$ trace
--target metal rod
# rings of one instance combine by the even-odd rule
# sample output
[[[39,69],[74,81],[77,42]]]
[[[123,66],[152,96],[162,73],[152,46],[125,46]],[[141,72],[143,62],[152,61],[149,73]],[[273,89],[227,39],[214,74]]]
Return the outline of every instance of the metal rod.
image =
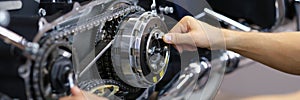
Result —
[[[99,54],[88,64],[82,72],[80,72],[79,77],[82,76],[83,72],[84,73],[93,66],[94,63],[107,51],[111,46],[114,40],[112,40]]]
[[[237,22],[227,17],[222,15],[207,8],[204,8],[204,12],[206,12],[206,13],[215,17],[218,19],[228,23],[244,31],[249,32],[251,31],[251,28]]]
[[[70,88],[73,88],[75,86],[75,82],[73,77],[73,73],[72,72],[68,74],[68,80]]]
[[[26,46],[24,44],[28,43],[27,42],[24,38],[13,32],[1,26],[0,27],[0,39],[1,37],[4,41],[5,42],[9,44],[11,44],[23,50],[24,50]]]

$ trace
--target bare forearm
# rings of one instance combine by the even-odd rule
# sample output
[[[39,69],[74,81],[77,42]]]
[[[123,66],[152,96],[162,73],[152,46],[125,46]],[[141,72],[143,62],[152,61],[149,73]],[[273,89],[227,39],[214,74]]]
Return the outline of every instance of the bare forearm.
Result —
[[[228,49],[236,52],[246,57],[248,57],[271,67],[288,73],[300,75],[300,44],[299,46],[300,40],[300,33],[293,32],[287,33],[272,34],[255,32],[247,33],[249,32],[240,32],[223,29],[222,31],[224,32],[227,48]]]

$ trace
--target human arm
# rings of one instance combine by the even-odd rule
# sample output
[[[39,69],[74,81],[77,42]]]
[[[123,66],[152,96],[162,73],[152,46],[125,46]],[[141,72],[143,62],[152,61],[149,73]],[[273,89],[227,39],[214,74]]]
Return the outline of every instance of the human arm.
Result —
[[[300,92],[299,91],[297,92],[285,94],[268,95],[263,95],[259,96],[249,97],[241,99],[239,100],[299,100],[300,96]]]
[[[300,42],[300,33],[296,32],[289,32],[274,34],[265,33],[257,32],[243,32],[224,29],[220,29],[209,25],[203,22],[197,20],[191,17],[184,17],[168,34],[164,36],[164,41],[171,44],[175,44],[177,48],[182,51],[183,47],[188,45],[191,46],[194,44],[198,47],[216,49],[210,46],[214,45],[218,45],[224,43],[226,49],[231,50],[240,54],[244,56],[252,59],[262,63],[278,70],[292,74],[300,75],[300,59],[297,57],[300,57],[300,45],[298,45]],[[216,31],[220,30],[220,32]]]
[[[300,40],[300,33],[298,32],[288,32],[273,34],[257,32],[244,32],[234,31],[223,29],[222,30],[224,33],[225,40],[227,45],[226,45],[228,50],[231,50],[244,56],[255,60],[273,68],[287,73],[293,74],[300,75],[300,44],[299,46]]]

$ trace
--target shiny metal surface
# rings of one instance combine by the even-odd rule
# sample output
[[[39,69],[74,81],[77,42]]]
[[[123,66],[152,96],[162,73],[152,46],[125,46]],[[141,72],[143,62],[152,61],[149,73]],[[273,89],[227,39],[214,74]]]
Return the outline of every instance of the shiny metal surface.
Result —
[[[5,1],[0,1],[0,10],[14,10],[21,9],[23,4],[22,5],[22,1],[20,0],[7,0]]]
[[[238,68],[239,67],[239,63],[241,58],[241,55],[231,51],[226,51],[225,53],[228,57],[226,67],[226,72],[227,74],[232,72]]]
[[[0,8],[0,26],[4,26],[5,27],[9,24],[10,20],[10,16],[8,12],[4,10],[1,10]]]
[[[157,97],[163,99],[170,98],[177,99],[187,99],[195,91],[202,91],[201,96],[202,99],[213,98],[223,77],[225,67],[224,66],[225,60],[221,59],[223,51],[215,51],[205,55],[211,60],[202,60],[198,51],[191,51],[185,50],[181,53],[169,50],[176,48],[164,43],[162,38],[174,25],[181,16],[175,14],[176,18],[172,18],[168,14],[174,14],[172,12],[186,10],[190,14],[195,14],[201,12],[205,8],[209,7],[204,0],[195,0],[190,2],[182,1],[169,1],[175,4],[161,6],[153,0],[150,11],[146,11],[137,4],[137,0],[123,0],[119,1],[109,0],[95,0],[83,5],[75,2],[72,10],[52,22],[48,23],[45,18],[41,18],[39,22],[39,30],[32,43],[32,44],[27,43],[25,47],[36,47],[31,45],[39,43],[41,47],[34,49],[38,52],[30,54],[33,59],[29,58],[24,66],[20,67],[20,75],[24,78],[28,99],[57,99],[62,96],[67,96],[66,92],[56,93],[52,86],[54,83],[49,82],[47,77],[53,67],[53,62],[59,62],[58,57],[66,57],[74,69],[67,69],[74,71],[74,79],[72,73],[67,74],[67,79],[68,88],[72,87],[78,83],[83,82],[81,88],[94,93],[107,89],[112,88],[114,89],[99,95],[102,96],[106,93],[110,93],[109,96],[114,96],[118,99],[123,99],[124,95],[130,97],[138,95],[138,98],[149,98],[155,89],[156,85],[165,77],[167,68],[171,70],[176,66],[170,64],[170,59],[171,55],[181,56],[174,63],[182,70],[178,71],[179,78],[172,76],[166,76],[171,78],[176,81],[168,83],[172,88],[164,90],[165,92]],[[218,27],[216,19],[205,16],[198,19]],[[218,30],[214,30],[208,38],[218,38],[223,36],[218,34]],[[21,42],[23,38],[15,34],[11,37],[19,37],[12,41]],[[204,79],[204,83],[199,82],[203,77],[202,75],[210,78]],[[98,48],[98,43],[103,43],[102,48]],[[191,45],[193,50],[197,50],[196,45]],[[226,47],[212,45],[211,47],[214,48]],[[97,62],[103,56],[105,60]],[[195,90],[195,86],[199,86],[199,90]],[[104,53],[109,51],[109,55]]]
[[[205,11],[206,13],[215,17],[220,20],[230,24],[242,30],[243,31],[250,32],[251,30],[251,28],[237,22],[227,17],[220,14],[209,9],[204,9],[204,13]]]
[[[97,53],[96,57],[83,69],[85,70],[82,70],[79,74],[79,78],[81,76],[88,70],[94,65],[92,64],[96,64],[95,63],[103,54],[105,52],[110,48],[113,42],[113,40],[103,49],[102,50],[98,55]]]
[[[286,12],[286,7],[285,0],[276,0],[275,2],[275,6],[276,10],[275,9],[276,14],[275,17],[275,22],[273,26],[271,27],[271,31],[273,31],[279,27],[281,25],[282,25],[283,22],[285,18]]]
[[[164,44],[162,40],[162,35],[168,31],[166,26],[159,16],[158,16],[152,12],[146,12],[141,15],[137,14],[133,17],[130,18],[122,24],[119,32],[116,36],[115,42],[112,47],[112,59],[114,67],[119,77],[125,82],[135,87],[147,88],[152,86],[158,82],[164,75],[169,59],[169,46]],[[156,41],[158,45],[152,46]],[[144,72],[149,68],[148,72]],[[158,41],[159,38],[162,41]],[[146,54],[143,52],[146,51]]]
[[[179,77],[178,81],[175,83],[174,87],[171,88],[168,93],[168,96],[164,96],[159,99],[165,100],[174,99],[186,99],[190,98],[185,95],[192,95],[190,94],[191,92],[189,91],[193,91],[196,87],[194,87],[199,85],[193,83],[199,83],[196,81],[201,81],[197,79],[199,78],[199,79],[203,78],[200,76],[205,75],[206,75],[210,73],[210,71],[211,67],[212,67],[210,62],[206,60],[207,61],[203,61],[199,62],[200,61],[192,62],[189,65],[189,66],[184,69],[184,73],[182,73]],[[206,84],[208,80],[204,80],[205,82],[201,85],[205,85]]]
[[[2,38],[7,44],[11,44],[21,49],[22,50],[26,51],[31,54],[33,54],[37,53],[38,49],[39,49],[39,45],[35,43],[29,42],[23,37],[19,35],[18,34],[11,31],[1,26],[0,27],[0,38]]]

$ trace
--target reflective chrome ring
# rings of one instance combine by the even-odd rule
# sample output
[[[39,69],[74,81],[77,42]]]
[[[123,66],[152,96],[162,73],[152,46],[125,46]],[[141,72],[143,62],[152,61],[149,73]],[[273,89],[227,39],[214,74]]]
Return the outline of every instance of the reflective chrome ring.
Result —
[[[163,35],[168,32],[167,27],[163,21],[160,17],[150,12],[146,12],[141,14],[134,14],[128,17],[128,19],[124,21],[121,25],[117,35],[111,49],[112,56],[113,66],[117,74],[121,79],[123,81],[130,85],[135,87],[146,88],[153,86],[161,80],[165,73],[165,71],[169,61],[169,45],[165,44],[162,39]]]

